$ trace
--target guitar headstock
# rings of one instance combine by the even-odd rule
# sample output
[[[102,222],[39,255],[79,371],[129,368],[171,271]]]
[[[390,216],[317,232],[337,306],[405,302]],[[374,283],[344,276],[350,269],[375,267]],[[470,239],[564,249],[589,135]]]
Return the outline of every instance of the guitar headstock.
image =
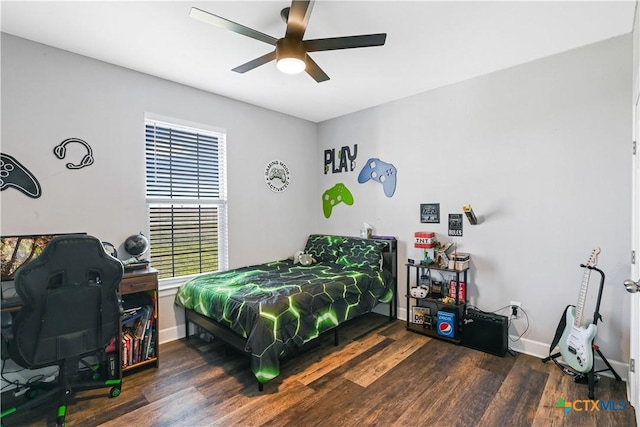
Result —
[[[595,267],[597,264],[597,259],[600,252],[600,247],[595,247],[597,248],[594,248],[586,264],[587,267]]]

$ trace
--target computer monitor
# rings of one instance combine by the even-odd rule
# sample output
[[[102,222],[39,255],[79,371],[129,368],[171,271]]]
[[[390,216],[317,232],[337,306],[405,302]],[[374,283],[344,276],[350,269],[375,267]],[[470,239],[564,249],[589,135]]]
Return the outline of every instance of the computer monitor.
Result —
[[[48,243],[56,236],[65,235],[81,234],[86,235],[87,233],[81,232],[79,233],[36,234],[30,235],[0,236],[0,259],[1,263],[0,274],[0,278],[2,282],[14,280],[17,271],[21,267],[41,254]]]

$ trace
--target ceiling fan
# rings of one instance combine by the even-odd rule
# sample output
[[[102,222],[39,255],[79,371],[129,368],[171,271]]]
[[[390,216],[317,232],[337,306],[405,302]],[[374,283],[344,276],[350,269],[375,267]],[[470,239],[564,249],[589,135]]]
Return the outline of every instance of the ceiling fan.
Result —
[[[286,73],[293,74],[305,71],[318,83],[329,80],[328,76],[307,53],[312,52],[378,46],[384,45],[386,38],[386,33],[307,40],[303,40],[314,1],[297,1],[293,0],[290,7],[282,10],[280,15],[286,24],[286,32],[283,38],[278,39],[242,25],[194,7],[191,8],[190,17],[194,18],[263,42],[275,46],[275,50],[231,70],[240,73],[244,73],[274,60],[279,70]]]

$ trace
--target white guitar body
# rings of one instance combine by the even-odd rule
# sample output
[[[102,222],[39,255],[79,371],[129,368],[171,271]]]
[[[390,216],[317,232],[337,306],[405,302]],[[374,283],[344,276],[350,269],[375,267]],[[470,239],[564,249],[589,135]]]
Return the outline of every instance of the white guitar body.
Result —
[[[577,307],[570,306],[566,311],[565,318],[567,322],[560,340],[558,344],[560,348],[560,353],[564,361],[575,370],[581,373],[585,373],[591,370],[593,366],[593,341],[596,335],[597,329],[595,324],[587,322],[588,326],[583,325],[583,315],[591,269],[595,268],[600,248],[595,248],[592,252],[588,262],[585,266],[582,284],[579,295]]]
[[[560,352],[564,361],[577,371],[583,373],[590,371],[593,366],[593,355],[592,344],[597,332],[597,327],[594,323],[586,327],[579,327],[574,324],[575,320],[575,307],[569,307],[566,311],[566,325],[559,343]]]

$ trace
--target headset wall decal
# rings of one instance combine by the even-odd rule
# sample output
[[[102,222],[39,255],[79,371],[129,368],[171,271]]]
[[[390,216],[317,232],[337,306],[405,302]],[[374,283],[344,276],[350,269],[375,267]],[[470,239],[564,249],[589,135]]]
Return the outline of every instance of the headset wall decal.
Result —
[[[81,160],[79,164],[67,163],[66,166],[69,169],[80,169],[92,165],[94,161],[92,149],[88,143],[83,140],[76,138],[69,138],[61,142],[61,143],[52,150],[58,159],[63,159],[66,154],[66,148],[67,144],[72,143],[78,143],[82,145],[86,148],[88,152]]]

